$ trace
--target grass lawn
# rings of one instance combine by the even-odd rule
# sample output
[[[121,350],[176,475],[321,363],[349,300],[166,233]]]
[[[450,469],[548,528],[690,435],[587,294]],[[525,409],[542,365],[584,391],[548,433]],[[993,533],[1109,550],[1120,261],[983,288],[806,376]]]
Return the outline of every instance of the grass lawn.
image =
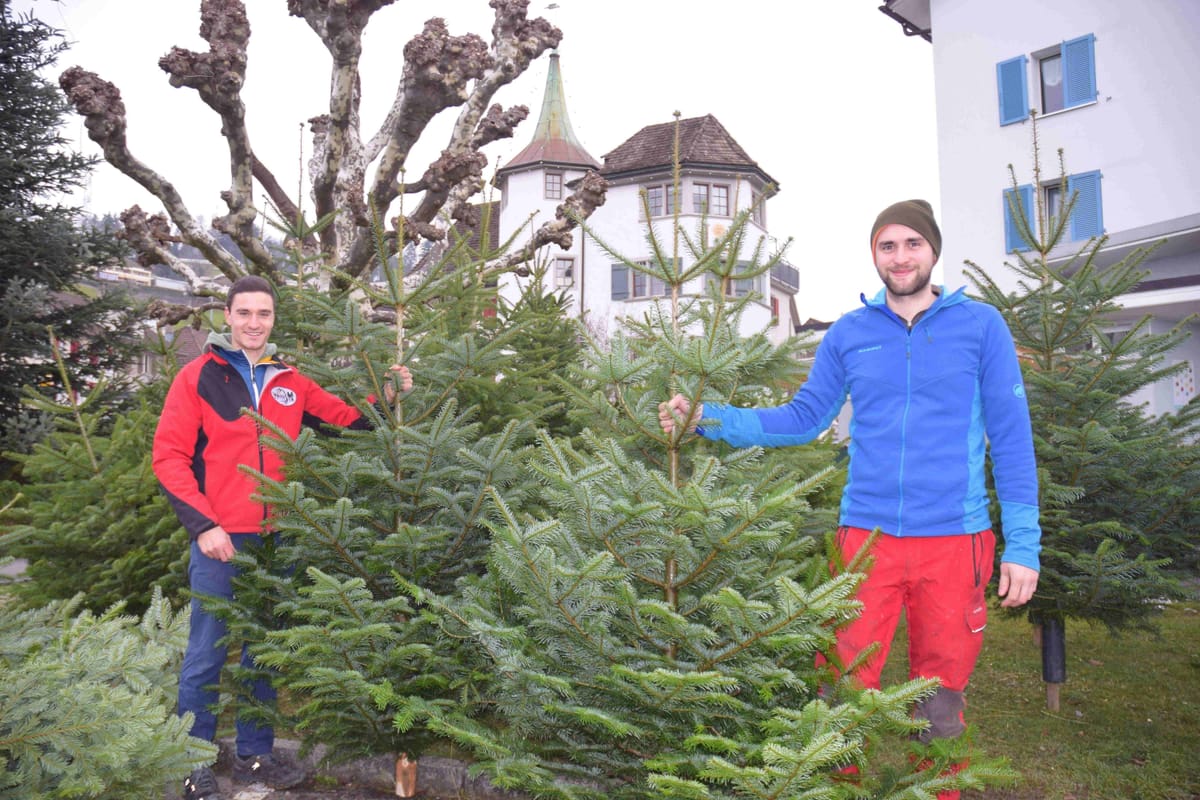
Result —
[[[1200,601],[1169,605],[1158,620],[1159,634],[1131,630],[1114,637],[1105,628],[1072,621],[1067,624],[1067,681],[1061,689],[1060,712],[1047,711],[1039,650],[1033,639],[1030,624],[993,610],[987,629],[983,653],[968,690],[967,722],[976,728],[974,741],[987,755],[1006,758],[1023,776],[1015,787],[963,793],[964,800],[1197,800],[1200,796]],[[907,672],[905,639],[900,631],[884,678],[885,684],[902,681]]]

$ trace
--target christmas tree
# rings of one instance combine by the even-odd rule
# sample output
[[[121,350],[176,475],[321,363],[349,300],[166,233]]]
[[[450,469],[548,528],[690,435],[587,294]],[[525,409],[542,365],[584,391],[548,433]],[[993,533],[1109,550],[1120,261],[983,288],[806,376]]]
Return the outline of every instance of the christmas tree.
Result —
[[[1188,541],[1200,511],[1200,448],[1196,446],[1200,408],[1192,402],[1175,413],[1154,417],[1130,399],[1137,391],[1170,378],[1185,365],[1168,363],[1167,355],[1187,337],[1187,320],[1166,329],[1157,328],[1146,315],[1118,333],[1111,317],[1120,310],[1119,299],[1147,277],[1141,265],[1154,248],[1139,248],[1115,264],[1101,263],[1107,237],[1092,238],[1064,263],[1052,263],[1051,254],[1067,234],[1078,196],[1068,196],[1057,214],[1051,215],[1040,194],[1033,205],[1023,203],[1013,173],[1014,190],[1008,193],[1011,215],[1025,244],[1005,266],[1017,274],[1016,291],[1006,291],[978,265],[968,262],[968,277],[981,297],[1004,313],[1023,361],[1042,489],[1042,566],[1036,595],[1026,607],[1030,620],[1043,628],[1044,668],[1052,708],[1057,704],[1057,685],[1065,680],[1063,632],[1066,619],[1096,621],[1113,628],[1147,624],[1159,608],[1153,599],[1179,596],[1178,584],[1165,569],[1171,557],[1192,550]],[[1042,185],[1036,123],[1033,127],[1034,186]],[[1062,187],[1069,187],[1063,155],[1059,150]]]
[[[472,642],[448,640],[412,607],[414,586],[440,594],[454,593],[457,580],[483,572],[489,537],[484,515],[494,491],[521,505],[532,487],[519,476],[520,459],[533,434],[533,421],[499,416],[505,409],[553,408],[545,393],[553,375],[528,366],[519,347],[527,326],[511,327],[483,312],[495,304],[488,264],[493,254],[477,252],[461,239],[420,264],[383,261],[383,280],[342,293],[284,289],[279,309],[305,309],[294,317],[295,340],[279,339],[302,369],[336,394],[359,402],[373,429],[322,436],[307,430],[295,440],[267,437],[287,457],[287,481],[262,485],[262,496],[272,504],[275,534],[261,551],[246,558],[235,604],[223,606],[234,636],[250,639],[259,665],[272,669],[295,714],[271,719],[296,731],[307,745],[324,744],[332,761],[370,754],[422,754],[437,737],[414,719],[396,724],[397,708],[428,707],[470,716],[485,705],[486,678]],[[415,388],[390,405],[367,400],[383,397],[388,364],[407,363],[414,373]],[[543,330],[550,315],[540,312]]]
[[[22,611],[12,603],[0,604],[0,798],[15,800],[85,797],[97,800],[154,800],[162,797],[164,782],[180,780],[196,767],[211,762],[217,754],[212,744],[188,736],[191,720],[174,715],[177,670],[186,644],[187,616],[174,614],[160,591],[156,590],[142,619],[123,615],[119,605],[98,616],[82,610],[79,601],[55,602],[38,609]]]
[[[159,587],[170,601],[177,601],[184,585],[187,538],[162,494],[151,467],[151,444],[169,376],[139,388],[123,413],[113,415],[103,380],[86,394],[77,392],[59,354],[60,381],[66,390],[60,399],[47,398],[31,390],[26,392],[26,405],[53,422],[53,431],[26,455],[11,453],[24,475],[19,500],[3,517],[11,526],[0,542],[1,551],[29,561],[22,580],[11,589],[26,607],[36,607],[54,600],[69,600],[79,595],[83,607],[99,613],[121,602],[133,614],[146,611],[151,587]],[[170,365],[173,355],[161,345],[160,353]]]
[[[528,468],[546,509],[526,508],[490,487],[492,542],[486,574],[462,580],[454,596],[414,589],[428,619],[442,627],[448,640],[471,636],[491,662],[491,716],[444,715],[440,709],[403,709],[397,725],[418,713],[430,713],[429,725],[474,752],[481,768],[498,784],[549,797],[917,797],[1001,777],[994,765],[978,762],[955,777],[942,774],[953,753],[925,751],[913,761],[932,768],[881,769],[875,760],[885,747],[906,748],[905,736],[920,728],[909,716],[911,704],[934,688],[929,681],[863,693],[816,666],[815,655],[830,650],[837,626],[858,613],[856,564],[830,577],[826,534],[836,525],[831,509],[813,506],[835,475],[835,448],[827,443],[766,457],[760,449],[733,450],[682,431],[665,436],[658,425],[658,404],[678,390],[698,401],[779,403],[800,379],[793,343],[774,348],[762,335],[739,336],[738,318],[757,297],[734,288],[770,269],[776,259],[745,243],[746,211],[717,242],[680,232],[686,257],[647,232],[653,258],[649,265],[610,255],[665,286],[665,297],[606,342],[592,342],[576,377],[576,417],[589,426],[573,441],[542,431]],[[843,769],[858,766],[857,780],[843,780]]]

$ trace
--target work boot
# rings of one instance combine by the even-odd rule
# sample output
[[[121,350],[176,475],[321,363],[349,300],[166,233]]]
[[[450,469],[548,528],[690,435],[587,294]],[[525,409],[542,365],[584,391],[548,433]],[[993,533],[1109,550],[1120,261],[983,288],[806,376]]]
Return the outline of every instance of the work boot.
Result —
[[[303,768],[289,759],[285,759],[270,753],[245,757],[235,756],[233,764],[233,779],[237,782],[260,782],[277,789],[286,789],[291,788],[305,781],[308,775]]]
[[[210,767],[202,767],[193,771],[184,781],[182,796],[185,800],[223,800],[215,775]]]

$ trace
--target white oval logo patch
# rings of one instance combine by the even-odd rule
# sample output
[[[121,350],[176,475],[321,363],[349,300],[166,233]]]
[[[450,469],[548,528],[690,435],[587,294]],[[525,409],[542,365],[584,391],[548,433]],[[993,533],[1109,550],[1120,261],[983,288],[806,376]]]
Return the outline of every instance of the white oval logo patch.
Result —
[[[283,387],[276,387],[271,390],[271,395],[278,404],[282,406],[291,406],[295,404],[297,400],[296,394],[293,390]]]

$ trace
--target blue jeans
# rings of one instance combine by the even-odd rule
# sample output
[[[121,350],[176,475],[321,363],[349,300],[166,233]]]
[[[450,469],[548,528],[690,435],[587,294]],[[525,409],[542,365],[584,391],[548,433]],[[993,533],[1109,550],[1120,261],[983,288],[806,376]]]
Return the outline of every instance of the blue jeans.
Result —
[[[180,674],[178,700],[178,712],[181,716],[187,712],[195,714],[191,735],[209,741],[215,740],[217,717],[211,708],[217,703],[220,672],[228,657],[228,643],[223,641],[227,634],[227,625],[202,607],[201,598],[207,596],[233,599],[232,579],[238,573],[233,564],[209,558],[201,552],[197,543],[192,541],[188,571],[190,587],[192,594],[189,639]],[[273,750],[274,729],[238,719],[236,726],[237,755],[243,757],[269,753]],[[253,698],[274,703],[276,692],[269,680],[260,679],[252,682],[248,688]],[[235,549],[240,551],[245,545],[261,540],[257,534],[232,534],[231,538]],[[253,661],[244,642],[240,662],[245,667],[252,667]]]

